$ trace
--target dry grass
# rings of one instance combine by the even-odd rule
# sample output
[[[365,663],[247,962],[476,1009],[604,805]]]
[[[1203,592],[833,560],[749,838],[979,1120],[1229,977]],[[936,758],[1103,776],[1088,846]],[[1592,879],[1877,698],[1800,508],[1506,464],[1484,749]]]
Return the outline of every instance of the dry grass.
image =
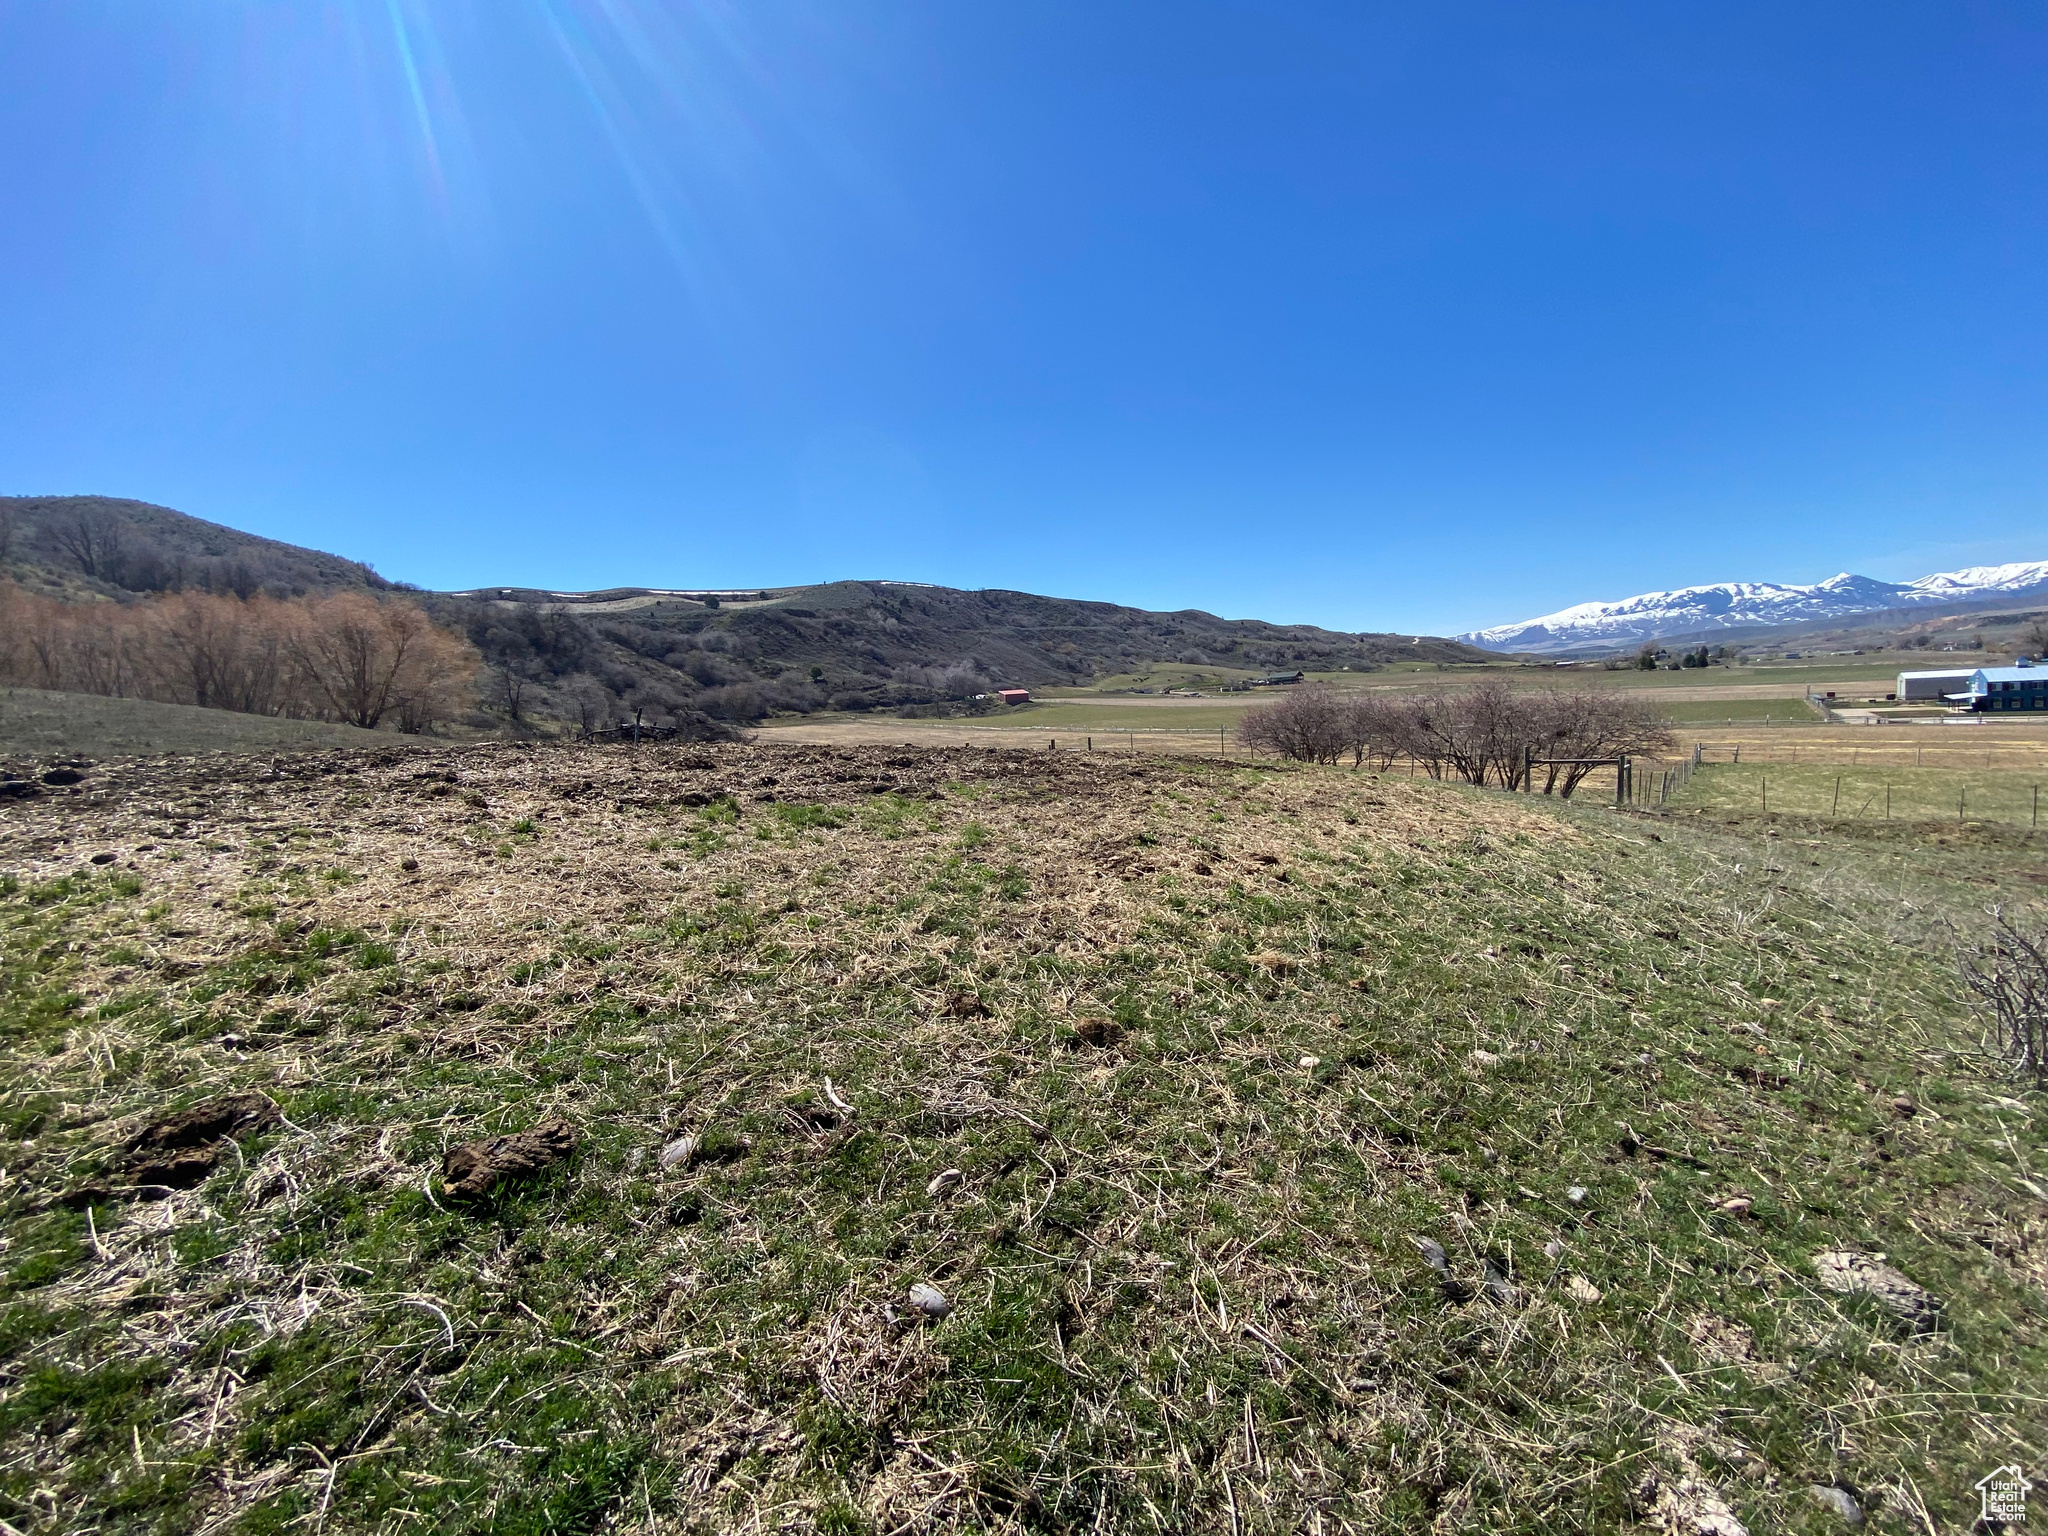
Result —
[[[1027,753],[786,747],[575,750],[503,747],[107,766],[69,793],[5,809],[8,1076],[0,1516],[20,1530],[1560,1530],[1664,1519],[1711,1494],[1759,1529],[1824,1528],[1807,1482],[1852,1486],[1882,1528],[1961,1520],[1971,1480],[2002,1460],[2040,1458],[2046,1207],[2029,1192],[2048,1118],[1976,1055],[1939,939],[1846,850],[1823,865],[1713,831],[1367,774]],[[253,1087],[287,1116],[195,1189],[150,1202],[63,1194],[118,1183],[118,1148],[161,1109]],[[447,1146],[558,1114],[585,1132],[569,1165],[468,1207],[440,1201],[434,1173]],[[1810,1253],[1878,1249],[1948,1305],[1927,1336],[1815,1282]],[[908,1286],[934,1283],[955,1305],[943,1322],[912,1322]],[[701,1145],[666,1171],[660,1149],[687,1133]]]

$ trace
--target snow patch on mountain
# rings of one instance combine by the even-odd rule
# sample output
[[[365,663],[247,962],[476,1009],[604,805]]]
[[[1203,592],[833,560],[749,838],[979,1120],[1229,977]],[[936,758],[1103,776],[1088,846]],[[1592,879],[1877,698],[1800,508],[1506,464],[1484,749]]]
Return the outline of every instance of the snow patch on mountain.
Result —
[[[1488,650],[1548,652],[1602,644],[1620,645],[1682,634],[1829,620],[1888,609],[1970,601],[1974,599],[2048,592],[2048,560],[1976,567],[1926,576],[1905,584],[1884,582],[1846,572],[1810,585],[1748,582],[1719,583],[1644,594],[1615,601],[1582,603],[1545,616],[1460,634],[1455,638]]]

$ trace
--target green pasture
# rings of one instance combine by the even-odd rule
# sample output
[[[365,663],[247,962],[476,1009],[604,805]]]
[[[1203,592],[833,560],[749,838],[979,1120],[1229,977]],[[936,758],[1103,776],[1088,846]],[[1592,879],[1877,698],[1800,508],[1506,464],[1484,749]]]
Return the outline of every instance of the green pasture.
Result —
[[[307,748],[391,744],[392,736],[324,722],[283,719],[152,701],[20,688],[0,689],[0,752],[43,756],[66,755],[109,756],[207,752],[259,752],[291,747]]]
[[[1658,714],[1675,724],[1691,727],[1718,725],[1814,725],[1822,722],[1819,713],[1800,699],[1677,700],[1656,704]]]
[[[1863,767],[1742,763],[1702,765],[1685,789],[1673,797],[1668,808],[1738,815],[1774,814],[1837,821],[1863,821],[1995,823],[2029,828],[2036,825],[2037,805],[2048,785],[2048,769],[2005,768]]]
[[[1214,734],[1218,729],[1234,731],[1248,705],[1273,702],[1274,694],[1262,693],[1252,696],[1239,696],[1238,702],[1205,701],[1169,706],[1113,702],[1054,701],[1006,709],[1002,713],[949,722],[969,726],[1077,731],[1123,731]]]

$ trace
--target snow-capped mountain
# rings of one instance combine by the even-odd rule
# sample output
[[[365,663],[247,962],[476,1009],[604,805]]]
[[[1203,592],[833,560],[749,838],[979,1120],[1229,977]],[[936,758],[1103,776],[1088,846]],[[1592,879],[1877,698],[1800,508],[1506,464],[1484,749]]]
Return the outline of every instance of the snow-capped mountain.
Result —
[[[1547,652],[1607,644],[1618,645],[1715,630],[1774,626],[1841,618],[1883,610],[2048,593],[2048,560],[1978,567],[1926,576],[1907,583],[1890,583],[1845,573],[1811,585],[1736,582],[1713,584],[1645,594],[1616,601],[1583,603],[1542,617],[1461,634],[1455,638],[1488,650]]]

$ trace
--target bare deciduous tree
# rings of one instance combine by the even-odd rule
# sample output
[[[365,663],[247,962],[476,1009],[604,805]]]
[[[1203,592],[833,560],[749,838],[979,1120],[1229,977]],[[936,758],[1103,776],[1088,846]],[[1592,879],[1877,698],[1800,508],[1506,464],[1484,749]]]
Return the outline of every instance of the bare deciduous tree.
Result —
[[[324,600],[239,599],[189,591],[139,601],[66,604],[0,582],[0,680],[56,690],[139,697],[261,714],[338,719],[365,726],[393,713],[402,730],[423,730],[459,708],[475,669],[475,653],[466,641],[435,627],[413,604],[352,593]]]
[[[1335,763],[1347,753],[1359,767],[1370,757],[1383,767],[1399,756],[1413,757],[1434,777],[1523,789],[1530,759],[1603,759],[1668,750],[1674,741],[1668,727],[1643,702],[1606,690],[1513,689],[1497,679],[1465,687],[1436,689],[1412,694],[1346,693],[1316,685],[1305,687],[1277,704],[1248,712],[1239,727],[1242,742],[1306,762]],[[1594,768],[1592,761],[1548,763],[1544,791],[1567,798]]]
[[[123,558],[124,545],[120,521],[98,508],[84,508],[47,524],[46,536],[61,554],[69,558],[86,577],[97,580],[117,581]]]
[[[1247,746],[1264,749],[1304,762],[1334,763],[1353,748],[1353,724],[1346,700],[1328,687],[1307,684],[1274,705],[1248,711],[1240,722],[1239,737]]]
[[[2017,1070],[2031,1077],[2037,1087],[2048,1088],[2048,931],[2024,932],[1999,909],[1992,909],[1994,928],[1988,942],[1975,952],[1962,955],[1964,983],[1991,1015],[1996,1032],[1995,1047],[1997,1054]]]

